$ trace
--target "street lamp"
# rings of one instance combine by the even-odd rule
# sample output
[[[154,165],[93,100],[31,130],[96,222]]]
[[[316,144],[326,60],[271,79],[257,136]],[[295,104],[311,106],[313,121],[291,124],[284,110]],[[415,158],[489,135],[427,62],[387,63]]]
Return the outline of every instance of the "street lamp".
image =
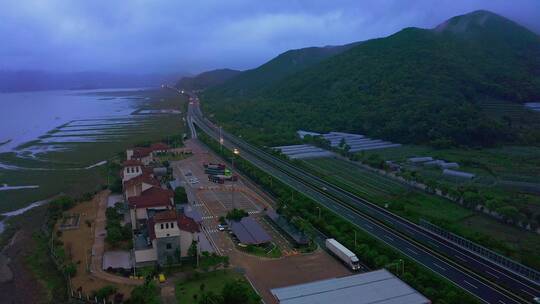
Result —
[[[233,210],[235,208],[234,193],[234,181],[232,180],[234,172],[234,165],[235,155],[239,155],[240,153],[240,151],[236,148],[234,148],[233,151],[232,161],[231,176],[232,186],[231,184],[232,202],[232,206]]]
[[[220,152],[222,152],[223,143],[224,141],[222,135],[222,131],[221,133],[222,129],[220,125],[219,130],[219,136],[220,148]]]

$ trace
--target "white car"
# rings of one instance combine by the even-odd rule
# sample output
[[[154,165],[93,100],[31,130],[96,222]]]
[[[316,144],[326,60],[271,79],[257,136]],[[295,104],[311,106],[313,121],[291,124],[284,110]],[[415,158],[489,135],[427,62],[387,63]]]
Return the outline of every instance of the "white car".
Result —
[[[225,230],[225,226],[224,226],[220,224],[217,226],[217,227],[219,231],[224,231]]]

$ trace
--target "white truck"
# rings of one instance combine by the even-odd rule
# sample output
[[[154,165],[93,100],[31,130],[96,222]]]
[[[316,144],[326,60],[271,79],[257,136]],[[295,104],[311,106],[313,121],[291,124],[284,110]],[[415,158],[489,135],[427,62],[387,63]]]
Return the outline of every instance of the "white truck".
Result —
[[[355,254],[344,246],[334,239],[326,239],[325,244],[327,249],[333,253],[337,257],[350,267],[354,271],[360,269],[359,261]]]

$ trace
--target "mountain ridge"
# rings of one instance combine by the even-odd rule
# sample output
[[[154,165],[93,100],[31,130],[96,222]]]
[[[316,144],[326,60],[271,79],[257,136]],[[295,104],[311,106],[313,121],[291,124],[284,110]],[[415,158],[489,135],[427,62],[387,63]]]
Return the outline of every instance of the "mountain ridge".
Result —
[[[241,73],[241,71],[230,69],[225,68],[223,69],[217,69],[204,72],[191,77],[183,77],[176,83],[176,87],[180,89],[193,90],[201,90],[210,87],[222,84],[229,79]]]
[[[362,133],[404,143],[427,143],[439,146],[459,145],[476,146],[488,146],[503,142],[540,142],[538,130],[525,123],[514,124],[511,130],[501,118],[486,115],[479,105],[482,100],[495,99],[520,103],[540,99],[540,39],[537,35],[508,19],[486,11],[476,11],[471,13],[451,18],[432,29],[406,28],[387,37],[368,40],[277,80],[247,98],[228,87],[233,79],[205,93],[202,100],[207,102],[206,109],[216,113],[217,120],[226,121],[233,117],[258,131],[254,134],[268,133],[266,140],[272,141],[280,132],[289,134],[286,138],[290,140],[295,129],[308,128],[320,131],[337,130]],[[526,129],[520,131],[518,125]]]

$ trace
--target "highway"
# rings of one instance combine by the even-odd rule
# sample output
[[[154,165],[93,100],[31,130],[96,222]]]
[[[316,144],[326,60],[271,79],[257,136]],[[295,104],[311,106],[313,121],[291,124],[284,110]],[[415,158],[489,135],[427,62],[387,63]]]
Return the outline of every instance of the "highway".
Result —
[[[538,285],[506,269],[437,236],[416,225],[346,191],[324,181],[319,178],[293,166],[289,163],[252,146],[237,138],[223,131],[224,145],[229,148],[238,147],[242,152],[241,156],[251,162],[258,167],[279,179],[293,188],[318,202],[364,230],[371,235],[442,276],[487,303],[532,303],[532,298],[540,294]],[[190,105],[188,112],[188,120],[195,123],[206,133],[218,140],[219,136],[214,125],[203,117],[196,101]]]

